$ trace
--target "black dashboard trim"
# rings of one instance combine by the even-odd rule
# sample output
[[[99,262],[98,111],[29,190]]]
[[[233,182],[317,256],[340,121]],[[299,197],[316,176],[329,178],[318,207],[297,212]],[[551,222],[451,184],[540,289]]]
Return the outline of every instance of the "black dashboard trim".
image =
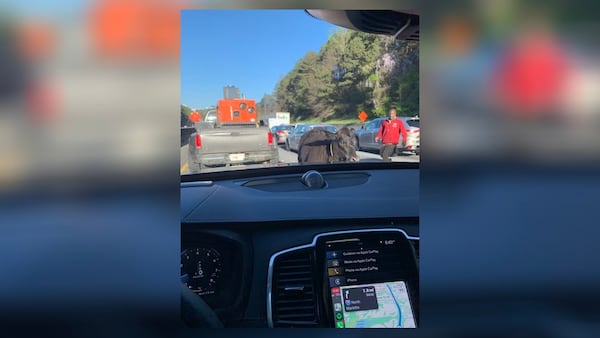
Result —
[[[193,182],[208,182],[212,181],[254,178],[265,176],[276,176],[280,175],[304,173],[313,170],[321,172],[338,171],[348,172],[353,171],[378,170],[403,169],[410,169],[412,170],[420,168],[420,162],[393,162],[389,163],[377,162],[364,162],[362,163],[319,164],[307,165],[292,165],[276,167],[256,168],[237,170],[228,170],[217,172],[212,172],[182,175],[180,177],[180,183]]]

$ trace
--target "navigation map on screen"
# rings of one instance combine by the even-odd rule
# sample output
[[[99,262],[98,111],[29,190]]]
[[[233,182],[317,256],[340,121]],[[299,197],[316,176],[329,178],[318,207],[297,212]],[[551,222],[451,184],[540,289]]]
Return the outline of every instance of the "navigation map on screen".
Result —
[[[416,327],[406,285],[402,280],[398,282],[390,282],[370,284],[335,287],[331,289],[332,300],[338,328],[414,328]]]

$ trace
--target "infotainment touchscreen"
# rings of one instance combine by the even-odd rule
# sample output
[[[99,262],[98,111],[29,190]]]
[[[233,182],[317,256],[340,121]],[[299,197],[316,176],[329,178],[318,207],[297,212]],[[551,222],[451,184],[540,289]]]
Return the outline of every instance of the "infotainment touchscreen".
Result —
[[[416,328],[416,323],[408,280],[414,282],[417,271],[412,250],[406,248],[408,241],[397,235],[371,235],[361,236],[351,236],[347,238],[325,241],[325,267],[330,296],[331,315],[332,313],[335,328]]]

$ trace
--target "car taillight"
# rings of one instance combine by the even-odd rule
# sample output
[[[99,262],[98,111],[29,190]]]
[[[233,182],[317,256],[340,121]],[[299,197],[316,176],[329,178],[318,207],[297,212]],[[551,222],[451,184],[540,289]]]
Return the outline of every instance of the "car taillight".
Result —
[[[268,137],[268,144],[271,145],[273,144],[273,134],[270,132],[267,133]]]
[[[201,138],[199,134],[196,134],[195,137],[195,144],[197,148],[201,148],[202,144],[201,143]]]

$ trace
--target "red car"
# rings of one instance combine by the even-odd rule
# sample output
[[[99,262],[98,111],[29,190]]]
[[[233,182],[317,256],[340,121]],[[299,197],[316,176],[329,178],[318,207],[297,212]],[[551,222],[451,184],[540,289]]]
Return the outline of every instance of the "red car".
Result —
[[[276,136],[278,145],[279,144],[285,144],[287,139],[287,135],[294,129],[294,125],[279,125],[271,128],[271,132]]]

